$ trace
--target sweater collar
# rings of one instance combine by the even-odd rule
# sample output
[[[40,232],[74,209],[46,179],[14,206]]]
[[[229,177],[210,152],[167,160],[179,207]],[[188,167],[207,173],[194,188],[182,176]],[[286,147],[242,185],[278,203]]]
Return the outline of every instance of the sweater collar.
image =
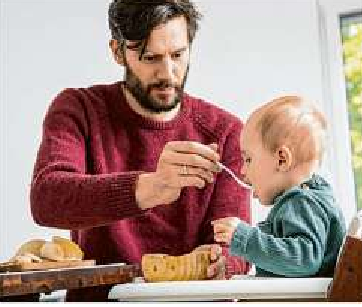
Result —
[[[274,212],[277,212],[284,203],[284,199],[285,199],[294,194],[311,193],[315,194],[319,192],[325,194],[332,195],[332,191],[331,187],[328,183],[324,178],[317,174],[313,174],[310,178],[304,181],[299,185],[291,188],[279,194],[273,199],[271,208],[268,216],[273,216]]]
[[[115,94],[114,96],[115,102],[119,105],[119,109],[123,118],[131,125],[136,125],[143,128],[160,130],[167,129],[171,129],[177,126],[187,119],[189,118],[191,107],[191,101],[190,96],[185,93],[183,94],[183,98],[181,102],[181,106],[179,111],[177,115],[172,119],[168,121],[160,121],[147,118],[135,112],[129,105],[122,89],[123,80],[118,82],[114,83],[114,90]]]

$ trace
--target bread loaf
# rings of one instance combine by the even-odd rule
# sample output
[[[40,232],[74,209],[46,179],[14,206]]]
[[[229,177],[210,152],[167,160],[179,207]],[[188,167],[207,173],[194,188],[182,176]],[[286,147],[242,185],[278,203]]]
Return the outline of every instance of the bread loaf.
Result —
[[[51,242],[46,241],[41,239],[34,239],[27,242],[21,245],[15,254],[8,262],[22,263],[35,262],[40,262],[44,260],[60,261],[79,260],[83,260],[84,254],[80,247],[75,243],[67,239],[58,236],[54,236]]]
[[[164,254],[145,254],[142,258],[142,269],[145,281],[150,282],[171,281],[194,280],[202,280],[207,278],[207,269],[210,264],[210,251],[194,251],[194,252],[180,256],[171,256]]]

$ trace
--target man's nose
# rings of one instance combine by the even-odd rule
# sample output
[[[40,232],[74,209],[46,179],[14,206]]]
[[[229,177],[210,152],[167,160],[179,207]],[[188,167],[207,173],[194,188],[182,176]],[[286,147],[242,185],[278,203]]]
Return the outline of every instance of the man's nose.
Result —
[[[165,80],[169,80],[174,83],[175,79],[177,67],[173,60],[169,57],[165,57],[161,63],[160,62],[160,67],[158,73],[158,78],[161,79]]]

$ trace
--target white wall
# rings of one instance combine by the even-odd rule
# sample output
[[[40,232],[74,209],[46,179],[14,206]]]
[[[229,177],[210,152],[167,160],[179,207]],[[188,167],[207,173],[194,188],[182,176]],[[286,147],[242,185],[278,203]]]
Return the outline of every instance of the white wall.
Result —
[[[52,0],[0,0],[1,22],[1,172],[0,261],[7,260],[21,243],[31,238],[47,238],[53,234],[67,235],[67,232],[36,226],[31,219],[29,206],[29,187],[33,166],[40,140],[42,119],[53,96],[65,87],[88,86],[95,83],[108,83],[119,79],[123,75],[112,61],[108,48],[109,33],[107,23],[108,0]],[[192,62],[187,88],[189,92],[213,101],[243,118],[257,105],[281,93],[300,93],[319,101],[323,101],[322,78],[322,68],[316,0],[207,0],[199,2],[199,6],[204,15],[200,31],[193,47]],[[255,219],[260,219],[267,212],[256,209]]]
[[[193,61],[189,89],[223,105],[243,118],[254,106],[282,93],[298,92],[310,96],[320,101],[322,97],[321,86],[321,69],[316,6],[314,0],[244,0],[240,1],[232,0],[220,1],[216,0],[198,1],[204,16],[199,37],[194,47]]]
[[[20,244],[31,238],[46,238],[53,234],[68,235],[68,232],[35,226],[30,214],[29,191],[33,166],[40,141],[43,116],[52,98],[64,87],[79,87],[101,82],[110,82],[118,77],[117,70],[108,52],[107,1],[35,0],[1,0],[1,115],[1,172],[0,261],[4,261],[11,256]]]

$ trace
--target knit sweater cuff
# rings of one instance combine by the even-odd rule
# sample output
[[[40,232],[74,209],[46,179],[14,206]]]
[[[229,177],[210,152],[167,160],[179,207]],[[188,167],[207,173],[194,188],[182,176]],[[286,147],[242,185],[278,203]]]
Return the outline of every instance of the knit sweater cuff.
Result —
[[[246,252],[247,243],[253,228],[248,224],[242,221],[238,224],[238,225],[234,233],[230,246],[230,254],[233,255],[243,256]]]
[[[115,179],[115,180],[111,182],[110,187],[107,191],[106,199],[109,207],[117,209],[118,212],[121,212],[122,217],[130,217],[144,213],[144,211],[139,207],[137,203],[135,194],[136,186],[139,175],[144,172],[129,172],[127,173],[119,174]]]

